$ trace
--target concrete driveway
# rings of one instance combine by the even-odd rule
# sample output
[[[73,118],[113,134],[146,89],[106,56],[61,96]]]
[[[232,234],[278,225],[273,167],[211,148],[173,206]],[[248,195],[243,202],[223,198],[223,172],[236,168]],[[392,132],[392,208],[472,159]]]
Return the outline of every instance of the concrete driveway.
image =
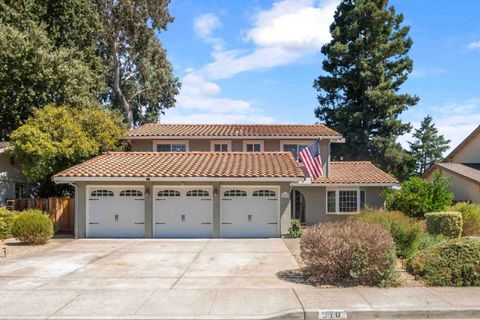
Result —
[[[297,263],[281,239],[200,239],[196,240],[120,239],[83,239],[72,241],[60,247],[25,257],[0,262],[0,317],[29,316],[44,318],[72,318],[113,317],[144,318],[198,316],[247,316],[272,315],[301,310],[301,306],[292,289],[301,285],[279,279],[276,273],[299,268]]]

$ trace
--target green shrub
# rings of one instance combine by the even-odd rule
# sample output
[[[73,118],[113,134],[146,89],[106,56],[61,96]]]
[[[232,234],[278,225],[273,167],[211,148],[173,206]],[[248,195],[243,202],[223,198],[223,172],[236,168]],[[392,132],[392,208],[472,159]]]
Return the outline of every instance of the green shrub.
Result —
[[[462,231],[462,236],[480,236],[480,205],[476,204],[472,204],[464,202],[458,203],[447,210],[454,211],[462,213],[463,222]]]
[[[291,222],[291,224],[288,231],[288,237],[291,238],[300,238],[302,234],[301,225],[300,221],[297,219],[293,219]]]
[[[396,249],[397,256],[401,258],[407,258],[417,251],[419,244],[419,240],[423,232],[422,226],[415,220],[404,215],[403,213],[396,211],[373,210],[363,212],[359,215],[353,217],[354,220],[363,221],[363,222],[379,224],[386,228],[390,233],[394,240]]]
[[[14,237],[11,233],[11,229],[15,216],[18,215],[18,212],[9,210],[3,207],[1,208],[0,209],[0,240],[3,240]]]
[[[407,270],[415,275],[421,276],[427,285],[434,286],[480,286],[480,237],[466,237],[445,241],[437,244],[420,251],[407,262]]]
[[[416,177],[411,178],[403,183],[400,190],[385,189],[384,194],[388,210],[396,210],[404,213],[411,217],[415,217],[422,218],[425,213],[442,211],[452,204],[453,194],[448,192],[450,183],[439,174],[435,174],[432,181],[424,180],[420,178]]]
[[[434,235],[428,233],[424,233],[420,238],[419,243],[418,250],[423,250],[427,248],[437,244],[444,241],[449,240],[449,238],[445,236],[440,234]]]
[[[427,231],[431,234],[435,235],[440,234],[452,238],[460,237],[462,233],[462,217],[461,213],[457,212],[434,212],[425,214],[427,227]]]
[[[397,284],[397,274],[395,270],[395,249],[393,240],[388,231],[379,225],[350,220],[336,223],[329,222],[320,224],[304,230],[301,240],[301,256],[305,265],[304,272],[313,282],[329,284],[367,284],[383,286]]]
[[[43,211],[37,210],[29,210],[19,215],[14,219],[12,227],[12,233],[15,238],[20,241],[24,243],[36,245],[37,244],[42,244],[49,240],[53,235],[53,224],[47,215]]]

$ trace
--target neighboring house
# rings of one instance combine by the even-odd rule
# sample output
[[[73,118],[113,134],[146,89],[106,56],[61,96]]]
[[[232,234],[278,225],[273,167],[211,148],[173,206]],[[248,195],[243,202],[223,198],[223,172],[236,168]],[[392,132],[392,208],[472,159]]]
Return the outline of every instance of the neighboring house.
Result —
[[[21,172],[19,162],[10,156],[7,151],[9,145],[8,142],[0,142],[0,207],[5,205],[6,200],[17,198],[27,198],[31,196],[32,187],[31,186]]]
[[[397,185],[397,180],[368,162],[330,162],[330,143],[342,143],[344,138],[340,134],[322,125],[181,125],[147,124],[137,129],[131,130],[124,139],[131,145],[131,152],[110,152],[63,171],[54,176],[54,182],[75,184],[76,190],[76,208],[75,233],[77,237],[278,237],[287,232],[292,218],[297,218],[307,224],[344,219],[349,215],[358,213],[363,206],[382,207],[384,202],[381,193],[382,188]],[[306,175],[303,165],[297,159],[299,151],[316,139],[320,140],[324,176],[312,182]]]
[[[480,125],[466,138],[441,162],[435,164],[427,170],[423,177],[430,180],[434,172],[441,172],[443,176],[447,177],[450,181],[451,185],[450,190],[455,196],[453,200],[457,202],[464,201],[468,201],[480,203]]]

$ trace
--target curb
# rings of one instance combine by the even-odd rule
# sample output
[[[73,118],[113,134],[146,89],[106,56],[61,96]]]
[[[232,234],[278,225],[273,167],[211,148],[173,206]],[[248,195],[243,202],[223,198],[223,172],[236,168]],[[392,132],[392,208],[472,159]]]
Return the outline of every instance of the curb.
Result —
[[[351,310],[347,311],[339,310],[305,310],[305,320],[332,319],[353,319],[357,320],[378,319],[480,319],[480,309],[460,309],[446,309],[442,310],[437,309],[399,310],[392,309],[384,310]],[[331,316],[327,314],[331,312]],[[322,311],[327,313],[322,314]]]

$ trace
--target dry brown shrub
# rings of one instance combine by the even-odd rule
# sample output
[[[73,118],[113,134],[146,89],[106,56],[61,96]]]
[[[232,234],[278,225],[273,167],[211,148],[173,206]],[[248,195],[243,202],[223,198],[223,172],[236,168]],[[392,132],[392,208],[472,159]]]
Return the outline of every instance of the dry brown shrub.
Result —
[[[395,251],[394,242],[388,231],[379,225],[358,221],[333,222],[323,223],[307,229],[301,237],[301,256],[306,266],[304,272],[309,276],[309,280],[322,284],[347,285],[353,284],[389,286],[396,284],[395,259]]]

